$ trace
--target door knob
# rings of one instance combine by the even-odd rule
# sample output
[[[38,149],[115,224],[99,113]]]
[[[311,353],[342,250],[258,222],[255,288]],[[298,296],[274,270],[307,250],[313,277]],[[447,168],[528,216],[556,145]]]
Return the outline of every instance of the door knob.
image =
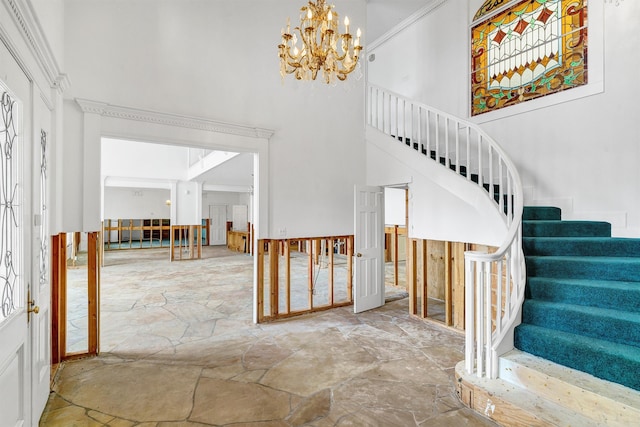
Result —
[[[35,300],[30,299],[30,292],[29,290],[28,295],[27,302],[28,306],[27,308],[28,322],[30,321],[30,317],[31,313],[38,314],[39,312],[39,306],[35,305]]]
[[[357,253],[356,257],[357,256],[358,257],[362,257],[362,254],[361,253]]]

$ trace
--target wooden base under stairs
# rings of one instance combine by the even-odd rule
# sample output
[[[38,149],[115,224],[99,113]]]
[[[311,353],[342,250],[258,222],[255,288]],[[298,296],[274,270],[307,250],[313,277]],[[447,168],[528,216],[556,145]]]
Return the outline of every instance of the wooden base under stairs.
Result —
[[[574,427],[601,426],[631,426],[640,424],[640,392],[614,383],[596,378],[592,376],[519,351],[514,350],[500,358],[500,379],[491,380],[464,373],[464,362],[460,362],[456,367],[456,383],[458,395],[464,404],[484,416],[504,426],[514,427],[525,426],[570,426]]]

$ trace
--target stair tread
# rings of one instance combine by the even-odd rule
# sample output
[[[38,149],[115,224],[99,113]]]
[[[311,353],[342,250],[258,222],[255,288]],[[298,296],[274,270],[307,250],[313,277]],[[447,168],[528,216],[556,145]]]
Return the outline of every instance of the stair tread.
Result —
[[[583,256],[640,256],[640,239],[628,238],[594,237],[558,236],[554,237],[546,236],[527,236],[523,238],[523,246],[526,254],[533,255],[549,256],[560,255]]]
[[[576,262],[611,263],[609,262],[625,264],[640,264],[640,257],[628,256],[630,257],[616,256],[585,256],[571,255],[567,256],[559,255],[526,255],[525,258],[533,260],[539,260],[543,259],[555,261]]]
[[[640,312],[628,311],[616,309],[588,306],[581,305],[534,299],[527,299],[524,304],[542,305],[567,312],[572,311],[592,316],[597,316],[628,320],[628,321],[640,324]]]
[[[615,288],[625,290],[627,289],[640,292],[640,282],[632,281],[624,281],[592,279],[568,278],[562,278],[538,276],[528,278],[529,281],[547,281],[559,283],[564,283],[568,285],[577,285],[596,288]]]

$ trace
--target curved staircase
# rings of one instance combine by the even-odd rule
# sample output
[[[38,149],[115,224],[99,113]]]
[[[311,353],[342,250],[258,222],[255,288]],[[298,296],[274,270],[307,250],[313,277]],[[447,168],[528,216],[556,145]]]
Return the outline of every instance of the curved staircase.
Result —
[[[467,406],[505,426],[627,426],[640,424],[640,239],[612,239],[610,224],[596,221],[562,221],[560,209],[552,207],[523,207],[522,190],[517,170],[499,146],[477,126],[369,84],[367,122],[370,127],[398,141],[417,157],[430,160],[443,168],[429,168],[429,178],[460,197],[476,195],[462,192],[460,177],[483,190],[484,197],[491,199],[493,214],[500,216],[507,231],[501,246],[492,254],[465,252],[465,359],[456,366],[457,389],[460,398]],[[457,178],[443,179],[443,170]]]
[[[562,221],[559,208],[530,208],[523,210],[523,241],[527,267],[527,289],[522,322],[515,330],[515,347],[521,350],[590,374],[594,376],[640,390],[640,239],[612,238],[610,223],[588,221]]]

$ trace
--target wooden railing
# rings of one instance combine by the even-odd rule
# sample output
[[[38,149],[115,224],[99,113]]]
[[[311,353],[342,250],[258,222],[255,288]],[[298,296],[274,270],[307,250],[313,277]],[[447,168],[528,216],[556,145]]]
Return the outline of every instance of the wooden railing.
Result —
[[[337,236],[333,237],[290,239],[266,239],[258,240],[256,255],[258,266],[257,280],[258,286],[257,318],[259,323],[353,304],[353,236]]]
[[[496,213],[502,217],[508,230],[501,245],[495,253],[465,252],[465,323],[476,327],[466,327],[466,344],[465,367],[469,374],[476,370],[477,376],[495,378],[498,373],[498,356],[512,349],[514,328],[520,323],[525,287],[526,270],[522,248],[521,223],[523,208],[522,184],[517,169],[501,147],[477,125],[373,85],[368,85],[367,124],[390,136],[390,143],[402,143],[427,161],[434,161],[451,171],[466,178],[470,184],[479,186],[495,204]]]

